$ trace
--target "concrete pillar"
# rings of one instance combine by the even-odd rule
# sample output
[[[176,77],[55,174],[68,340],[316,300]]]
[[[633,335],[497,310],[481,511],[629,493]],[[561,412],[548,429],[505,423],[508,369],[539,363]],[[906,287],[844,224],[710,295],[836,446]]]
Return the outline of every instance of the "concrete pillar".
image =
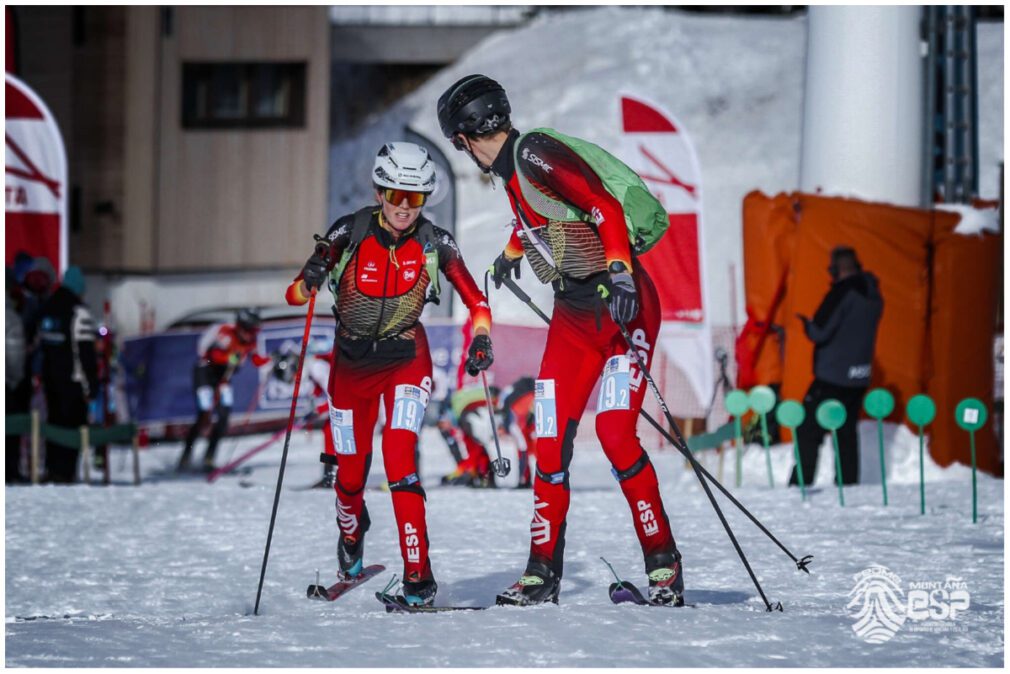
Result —
[[[921,8],[916,6],[818,6],[809,8],[807,55],[806,63],[800,189],[805,192],[833,194],[916,207],[920,205],[923,152],[923,93],[924,77],[920,27]]]

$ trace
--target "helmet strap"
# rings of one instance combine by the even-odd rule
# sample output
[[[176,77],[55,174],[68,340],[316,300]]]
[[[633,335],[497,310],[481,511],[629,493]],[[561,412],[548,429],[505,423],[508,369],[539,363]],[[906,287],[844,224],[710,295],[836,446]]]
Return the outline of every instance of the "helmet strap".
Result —
[[[483,165],[474,154],[470,148],[469,138],[466,141],[458,145],[454,144],[459,149],[468,155],[471,159],[485,175],[491,175],[491,167]]]

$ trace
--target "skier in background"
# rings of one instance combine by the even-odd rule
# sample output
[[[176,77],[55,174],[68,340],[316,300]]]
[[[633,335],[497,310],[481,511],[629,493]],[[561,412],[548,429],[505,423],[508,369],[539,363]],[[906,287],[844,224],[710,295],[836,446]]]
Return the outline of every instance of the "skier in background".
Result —
[[[814,343],[814,379],[804,396],[805,420],[797,429],[797,439],[804,479],[807,484],[812,483],[816,474],[819,449],[825,433],[816,420],[816,409],[826,399],[837,399],[846,407],[846,422],[837,431],[842,484],[856,484],[859,480],[859,447],[857,426],[862,402],[870,383],[877,330],[883,309],[883,302],[877,278],[871,273],[863,271],[855,251],[846,245],[832,249],[829,270],[833,284],[812,319],[802,314],[796,314],[803,323],[806,336]],[[794,466],[789,485],[798,485],[798,477]]]
[[[526,376],[520,378],[501,393],[501,407],[504,417],[500,432],[510,435],[517,443],[519,462],[519,477],[518,488],[532,488],[529,458],[536,456],[535,413],[534,414],[535,381],[532,377]]]
[[[491,316],[486,300],[466,268],[453,236],[421,216],[423,205],[436,186],[435,166],[425,149],[411,142],[386,143],[376,156],[371,176],[377,204],[339,218],[321,239],[326,250],[314,252],[287,291],[286,300],[293,305],[306,304],[312,291],[328,284],[334,296],[337,321],[334,358],[329,385],[330,415],[338,470],[335,488],[339,532],[338,559],[342,577],[354,577],[363,571],[363,543],[370,521],[363,494],[372,456],[372,438],[381,396],[386,414],[382,451],[403,560],[403,597],[409,604],[432,605],[437,589],[429,558],[424,493],[417,470],[415,448],[432,386],[432,361],[425,330],[419,319],[426,301],[437,301],[439,271],[453,284],[469,311],[475,337],[466,362],[474,374],[493,363],[490,335]]]
[[[203,472],[213,472],[215,455],[220,438],[226,433],[234,398],[230,380],[248,356],[255,367],[261,367],[271,362],[271,357],[256,352],[256,344],[261,322],[258,312],[252,309],[242,309],[237,312],[235,323],[222,325],[216,329],[209,345],[201,349],[193,371],[193,383],[198,412],[196,419],[188,432],[183,451],[176,470],[183,472],[189,470],[193,447],[204,426],[215,416],[202,464]]]
[[[538,279],[555,288],[554,311],[537,383],[536,402],[543,412],[543,424],[538,424],[535,500],[528,564],[519,581],[498,596],[498,603],[526,605],[557,600],[562,576],[567,511],[570,503],[569,470],[577,427],[590,394],[605,367],[609,370],[626,365],[627,345],[617,327],[625,324],[645,362],[650,362],[662,315],[658,295],[651,279],[632,253],[623,207],[570,143],[585,143],[574,138],[564,142],[540,130],[521,136],[510,123],[511,108],[503,87],[484,75],[468,75],[449,87],[436,104],[441,131],[457,150],[467,153],[484,173],[501,177],[515,217],[511,238],[492,266],[496,287],[513,274],[518,278],[521,261],[525,255]],[[636,435],[636,424],[647,387],[633,362],[621,388],[626,397],[617,405],[597,411],[596,431],[629,505],[649,576],[649,599],[655,603],[682,604],[683,583],[680,558],[661,499],[656,473]],[[598,288],[603,286],[610,302],[604,306]],[[549,210],[557,215],[549,220],[540,211]]]
[[[482,488],[491,488],[495,487],[487,445],[492,441],[490,415],[496,412],[488,409],[484,389],[481,384],[472,383],[452,393],[451,398],[451,406],[456,426],[462,435],[467,454],[458,464],[453,472],[443,477],[442,483],[446,485]],[[496,403],[499,391],[497,387],[491,386],[492,404]]]
[[[6,294],[5,313],[5,381],[6,387],[5,408],[8,415],[19,412],[16,405],[15,392],[25,376],[25,366],[27,350],[23,322],[17,310],[14,296],[16,292],[16,282],[13,269],[7,266],[5,277],[5,290]],[[24,483],[26,479],[20,468],[22,435],[8,434],[6,440],[5,484]]]
[[[78,267],[70,265],[65,272],[61,284],[40,309],[39,338],[42,361],[42,380],[47,406],[47,423],[67,429],[75,429],[88,423],[88,404],[97,394],[99,385],[95,343],[97,334],[94,321],[82,299],[85,288],[84,275]],[[46,442],[46,464],[48,481],[68,484],[76,481],[79,446],[65,446],[49,438]]]

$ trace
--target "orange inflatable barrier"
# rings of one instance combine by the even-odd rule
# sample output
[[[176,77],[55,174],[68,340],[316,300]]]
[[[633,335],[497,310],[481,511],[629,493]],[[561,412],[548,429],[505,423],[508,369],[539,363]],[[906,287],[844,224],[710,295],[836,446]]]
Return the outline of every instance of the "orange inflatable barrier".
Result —
[[[742,366],[750,363],[754,382],[740,380],[740,385],[782,383],[782,397],[801,400],[813,378],[813,347],[795,313],[813,314],[830,287],[829,252],[839,244],[855,248],[863,267],[878,277],[885,305],[878,332],[871,387],[886,387],[897,399],[892,420],[904,419],[904,405],[911,396],[925,392],[934,398],[939,412],[930,429],[930,452],[937,464],[971,463],[967,436],[954,422],[953,409],[964,396],[979,397],[992,409],[994,397],[993,346],[999,292],[1002,235],[954,235],[960,217],[952,213],[798,193],[770,197],[754,191],[743,200],[744,265],[748,316],[760,321],[769,316],[786,331],[783,352],[745,330],[737,344],[741,375],[749,372]],[[979,469],[1002,475],[1002,455],[990,423],[976,438]],[[780,298],[774,287],[786,278]]]

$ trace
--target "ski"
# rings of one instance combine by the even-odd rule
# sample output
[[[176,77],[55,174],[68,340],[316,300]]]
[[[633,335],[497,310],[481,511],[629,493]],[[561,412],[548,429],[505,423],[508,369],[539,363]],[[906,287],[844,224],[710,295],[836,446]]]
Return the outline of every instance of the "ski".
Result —
[[[673,608],[682,607],[697,608],[697,604],[689,604],[685,603],[675,604],[662,604],[650,602],[635,585],[627,581],[620,581],[611,584],[609,588],[609,595],[611,600],[614,604],[631,603],[638,605],[657,607],[666,607]]]
[[[489,607],[479,606],[419,606],[407,604],[405,600],[402,596],[396,596],[381,592],[375,592],[376,597],[385,607],[387,613],[430,613],[462,611],[484,610]]]
[[[309,585],[306,591],[307,598],[315,600],[334,601],[350,590],[365,582],[385,570],[384,565],[371,565],[364,568],[360,574],[352,578],[340,580],[328,588],[322,585],[318,584],[318,577],[317,584]]]
[[[613,604],[630,603],[637,605],[664,607],[686,607],[696,608],[695,604],[685,604],[681,596],[680,602],[675,604],[663,604],[652,602],[632,583],[620,579],[613,567],[607,560],[601,557],[600,559],[606,564],[615,578],[616,582],[610,584],[608,594]]]

